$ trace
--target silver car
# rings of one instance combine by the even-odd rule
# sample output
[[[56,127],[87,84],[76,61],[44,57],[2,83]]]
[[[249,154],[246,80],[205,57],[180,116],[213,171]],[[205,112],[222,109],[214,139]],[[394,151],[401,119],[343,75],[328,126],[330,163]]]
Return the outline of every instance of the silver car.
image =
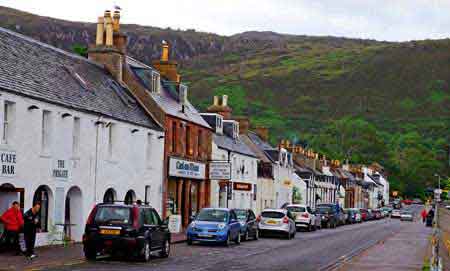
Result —
[[[402,213],[401,211],[400,220],[403,221],[413,221],[414,219],[413,213],[410,211],[403,211]]]
[[[296,225],[295,227],[294,217],[291,212],[285,209],[265,209],[258,218],[259,221],[258,226],[260,236],[266,235],[270,233],[280,233],[284,235],[288,239],[295,237],[296,233]]]

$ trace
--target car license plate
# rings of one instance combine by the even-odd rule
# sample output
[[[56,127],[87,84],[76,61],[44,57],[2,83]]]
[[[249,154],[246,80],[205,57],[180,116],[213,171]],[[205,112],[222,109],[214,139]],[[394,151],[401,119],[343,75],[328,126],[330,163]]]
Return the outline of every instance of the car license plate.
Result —
[[[276,224],[277,224],[277,222],[273,220],[269,220],[265,223],[268,224],[273,224],[271,225]]]
[[[208,234],[198,234],[199,237],[203,237],[208,238],[213,236],[209,234]]]
[[[100,232],[100,234],[109,235],[120,235],[120,230],[110,229],[101,229]]]

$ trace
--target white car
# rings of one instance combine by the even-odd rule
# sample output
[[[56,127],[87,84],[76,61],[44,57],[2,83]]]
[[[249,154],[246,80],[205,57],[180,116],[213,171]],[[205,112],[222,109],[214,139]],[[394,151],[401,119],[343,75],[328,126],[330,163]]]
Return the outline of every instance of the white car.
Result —
[[[288,239],[295,237],[296,233],[296,228],[293,215],[292,216],[291,212],[285,209],[265,209],[258,218],[259,223],[258,224],[259,235],[263,236],[269,233],[280,233],[284,235]]]
[[[298,204],[294,204],[286,206],[286,209],[291,212],[294,218],[295,224],[297,228],[301,228],[299,227],[305,228],[309,231],[315,230],[318,228],[317,225],[317,219],[315,215],[309,206]]]
[[[396,209],[395,208],[392,212],[391,217],[394,218],[399,218],[401,217],[401,213],[400,210]]]
[[[414,221],[414,217],[412,212],[410,211],[403,211],[400,216],[400,220],[403,221]]]

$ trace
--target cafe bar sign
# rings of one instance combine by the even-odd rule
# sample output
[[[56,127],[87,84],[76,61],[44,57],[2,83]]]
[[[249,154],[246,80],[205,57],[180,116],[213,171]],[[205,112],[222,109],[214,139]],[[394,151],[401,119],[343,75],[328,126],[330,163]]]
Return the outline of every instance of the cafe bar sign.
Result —
[[[16,174],[16,162],[17,164],[16,157],[16,153],[13,151],[0,151],[0,156],[1,176],[4,177],[14,177]]]
[[[206,166],[202,163],[195,162],[179,159],[171,157],[169,161],[169,175],[175,177],[180,177],[198,179],[205,179],[206,175],[205,170]]]

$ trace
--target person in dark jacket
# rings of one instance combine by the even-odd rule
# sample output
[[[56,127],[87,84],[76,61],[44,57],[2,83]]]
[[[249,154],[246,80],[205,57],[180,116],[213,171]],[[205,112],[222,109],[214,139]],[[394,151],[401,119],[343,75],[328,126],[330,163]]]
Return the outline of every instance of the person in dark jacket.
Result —
[[[24,236],[26,248],[26,252],[25,255],[31,259],[35,258],[36,256],[34,253],[34,249],[36,237],[37,228],[39,228],[40,223],[39,219],[40,203],[38,202],[34,203],[33,207],[28,210],[24,215]]]
[[[6,243],[11,245],[13,250],[15,250],[17,255],[21,254],[21,251],[19,243],[19,233],[22,228],[24,223],[22,214],[19,203],[16,201],[14,201],[9,209],[0,217],[0,221],[5,225],[5,235]]]

